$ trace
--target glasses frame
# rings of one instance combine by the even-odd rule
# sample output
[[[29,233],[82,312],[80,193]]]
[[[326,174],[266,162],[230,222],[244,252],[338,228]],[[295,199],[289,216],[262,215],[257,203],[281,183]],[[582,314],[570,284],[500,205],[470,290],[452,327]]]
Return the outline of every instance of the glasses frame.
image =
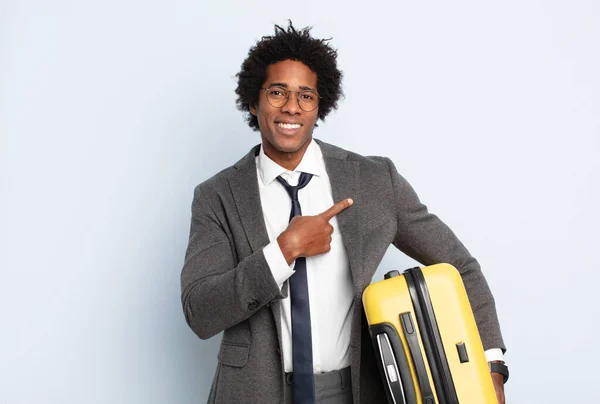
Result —
[[[318,108],[320,103],[319,101],[323,98],[314,90],[291,90],[281,86],[274,86],[265,88],[261,87],[261,90],[264,90],[268,103],[274,108],[283,108],[289,101],[291,93],[295,92],[297,94],[296,98],[298,102],[299,107],[305,112],[311,112]],[[273,105],[270,101],[268,91],[272,88],[279,88],[283,90],[287,91],[287,95],[286,100],[281,106],[277,106]],[[303,92],[308,92],[316,94],[317,98],[317,102],[316,106],[312,109],[308,110],[304,109],[300,100],[300,93],[305,93]]]

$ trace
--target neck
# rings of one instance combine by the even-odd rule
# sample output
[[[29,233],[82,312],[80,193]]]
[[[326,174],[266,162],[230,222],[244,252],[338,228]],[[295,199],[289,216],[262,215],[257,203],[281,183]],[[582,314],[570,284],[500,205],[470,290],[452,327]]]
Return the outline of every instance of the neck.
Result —
[[[282,167],[289,171],[293,171],[300,163],[302,159],[302,156],[298,156],[293,153],[288,153],[281,155],[273,156],[266,152],[265,149],[265,154],[275,162]]]
[[[309,139],[298,151],[287,152],[275,149],[269,142],[262,141],[262,146],[264,150],[265,155],[282,167],[289,171],[293,171],[300,163],[310,143]]]

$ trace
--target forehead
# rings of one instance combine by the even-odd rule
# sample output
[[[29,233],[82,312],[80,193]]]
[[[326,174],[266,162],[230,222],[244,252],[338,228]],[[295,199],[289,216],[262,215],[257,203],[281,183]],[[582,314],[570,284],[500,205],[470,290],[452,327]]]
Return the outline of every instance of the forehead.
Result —
[[[316,89],[317,85],[317,74],[302,62],[290,60],[286,60],[275,63],[268,66],[266,71],[267,75],[265,84],[268,85],[271,83],[278,83],[287,84],[290,88],[301,87],[310,87]]]

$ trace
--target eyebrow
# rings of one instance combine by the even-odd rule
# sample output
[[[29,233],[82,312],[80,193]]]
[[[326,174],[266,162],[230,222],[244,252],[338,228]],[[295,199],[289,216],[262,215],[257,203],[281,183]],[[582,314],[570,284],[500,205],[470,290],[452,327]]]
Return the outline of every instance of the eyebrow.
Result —
[[[288,84],[287,83],[275,82],[271,82],[268,87],[277,86],[285,88],[289,88]],[[306,86],[299,86],[300,90],[306,91],[307,90],[316,92],[316,90],[310,87]]]

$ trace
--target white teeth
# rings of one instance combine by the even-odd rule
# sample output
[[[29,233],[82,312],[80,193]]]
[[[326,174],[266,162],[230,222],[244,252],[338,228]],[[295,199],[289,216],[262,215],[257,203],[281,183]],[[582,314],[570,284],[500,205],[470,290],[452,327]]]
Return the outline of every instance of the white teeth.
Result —
[[[278,123],[278,126],[285,129],[297,129],[301,127],[301,125],[299,124],[294,124]]]

